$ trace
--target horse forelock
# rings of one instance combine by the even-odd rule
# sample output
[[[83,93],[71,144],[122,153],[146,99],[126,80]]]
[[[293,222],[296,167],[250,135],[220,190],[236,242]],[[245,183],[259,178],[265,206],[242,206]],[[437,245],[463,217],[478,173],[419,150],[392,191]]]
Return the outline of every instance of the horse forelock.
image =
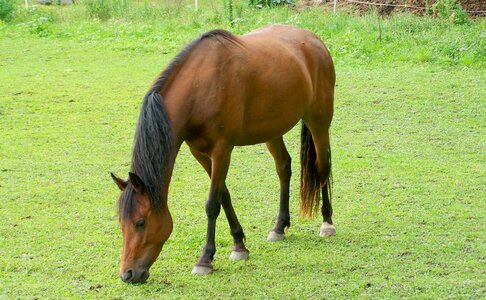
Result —
[[[132,214],[135,209],[135,200],[133,187],[132,187],[130,183],[124,190],[121,195],[119,199],[119,216],[121,220],[128,220]]]

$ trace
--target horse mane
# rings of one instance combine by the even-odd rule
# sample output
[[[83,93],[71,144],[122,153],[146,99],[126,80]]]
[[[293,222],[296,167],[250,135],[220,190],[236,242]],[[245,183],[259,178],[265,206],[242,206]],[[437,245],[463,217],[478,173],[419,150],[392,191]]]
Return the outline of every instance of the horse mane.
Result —
[[[140,177],[146,186],[152,207],[157,213],[162,210],[164,202],[163,200],[162,185],[168,169],[172,162],[171,157],[173,152],[171,125],[160,93],[169,77],[173,72],[185,59],[192,50],[202,41],[208,39],[216,39],[221,42],[228,41],[235,44],[239,43],[238,38],[234,35],[227,31],[221,30],[212,30],[201,35],[190,43],[170,62],[168,66],[156,79],[147,93],[144,97],[142,106],[135,133],[131,167],[131,171]],[[134,210],[136,206],[133,187],[129,184],[120,198],[119,205],[119,214],[121,218],[129,218]]]
[[[173,72],[185,59],[192,50],[204,40],[211,39],[215,39],[222,43],[226,41],[236,45],[242,45],[242,44],[238,37],[231,33],[225,30],[219,29],[215,29],[202,34],[187,45],[176,57],[172,59],[168,66],[156,79],[152,85],[151,90],[156,90],[160,91],[163,87],[168,78]]]

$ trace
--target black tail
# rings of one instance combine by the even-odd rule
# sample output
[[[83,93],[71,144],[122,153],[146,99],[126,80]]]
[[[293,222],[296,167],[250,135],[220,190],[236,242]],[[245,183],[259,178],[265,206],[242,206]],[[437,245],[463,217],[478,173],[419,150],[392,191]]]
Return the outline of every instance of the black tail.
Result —
[[[331,191],[332,187],[331,172],[331,150],[330,146],[328,147],[327,158],[324,174],[320,176],[319,175],[317,163],[317,156],[313,139],[311,134],[306,125],[302,121],[301,140],[301,175],[300,198],[300,214],[303,216],[312,217],[314,213],[319,211],[320,196],[321,190],[328,194],[322,195],[331,201]],[[326,191],[322,189],[325,185],[327,186]]]

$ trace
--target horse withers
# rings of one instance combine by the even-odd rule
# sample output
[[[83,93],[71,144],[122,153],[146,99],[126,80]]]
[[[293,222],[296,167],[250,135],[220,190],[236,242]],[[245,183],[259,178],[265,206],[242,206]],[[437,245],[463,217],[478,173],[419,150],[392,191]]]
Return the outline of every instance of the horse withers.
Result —
[[[186,46],[157,78],[144,98],[135,135],[132,162],[128,180],[123,180],[112,174],[113,179],[122,191],[119,201],[119,212],[123,238],[123,248],[120,267],[120,278],[126,282],[143,282],[149,277],[149,268],[153,264],[171,233],[173,225],[167,202],[169,186],[177,153],[182,143],[186,142],[191,152],[210,177],[210,190],[206,204],[207,234],[202,254],[193,268],[193,274],[207,274],[212,272],[215,249],[215,229],[216,221],[222,206],[228,221],[234,242],[231,259],[247,259],[249,252],[244,244],[244,233],[231,203],[231,197],[225,182],[233,147],[265,143],[275,162],[280,182],[280,208],[276,224],[267,238],[272,241],[284,239],[286,228],[290,226],[289,202],[289,186],[291,174],[291,158],[281,137],[302,119],[300,211],[302,215],[311,216],[320,209],[323,219],[320,236],[335,235],[330,197],[331,154],[328,131],[332,120],[335,73],[333,63],[327,48],[315,34],[293,26],[275,25],[261,28],[240,37],[223,30],[215,30],[203,34]],[[322,194],[322,207],[318,206]]]

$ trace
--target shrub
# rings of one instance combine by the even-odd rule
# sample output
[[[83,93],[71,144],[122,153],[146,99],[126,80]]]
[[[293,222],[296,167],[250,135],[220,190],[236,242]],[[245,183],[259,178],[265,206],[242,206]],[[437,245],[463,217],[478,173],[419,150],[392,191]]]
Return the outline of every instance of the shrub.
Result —
[[[37,35],[41,37],[45,37],[49,36],[52,32],[51,26],[52,24],[52,20],[46,17],[41,17],[28,22],[27,24],[30,33]]]
[[[8,21],[12,19],[14,15],[15,9],[15,0],[0,0],[0,20],[4,21]]]
[[[89,0],[84,2],[85,5],[90,16],[91,17],[97,18],[101,20],[107,20],[115,16],[124,16],[128,9],[128,0]]]
[[[112,17],[112,10],[107,0],[90,0],[84,2],[90,17],[97,18],[101,20],[106,20]]]
[[[468,22],[468,15],[466,11],[464,11],[459,1],[460,0],[439,0],[432,5],[432,10],[433,8],[434,13],[443,18],[451,20],[457,24],[464,24]]]
[[[292,6],[295,4],[295,0],[250,0],[249,2],[251,6],[255,6],[261,8],[267,6],[272,7],[270,6],[284,5],[288,5]]]

